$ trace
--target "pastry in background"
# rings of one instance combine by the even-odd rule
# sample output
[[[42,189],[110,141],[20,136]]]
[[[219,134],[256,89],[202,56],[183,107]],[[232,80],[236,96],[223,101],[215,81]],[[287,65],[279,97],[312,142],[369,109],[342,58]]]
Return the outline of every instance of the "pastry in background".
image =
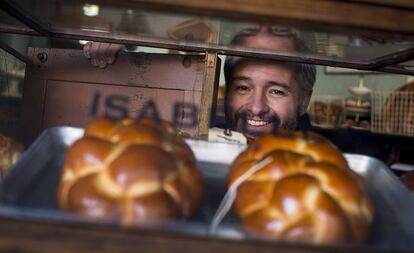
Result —
[[[400,179],[404,186],[408,188],[409,191],[413,194],[414,194],[414,171],[411,171],[404,174],[400,177]]]
[[[370,122],[366,120],[361,121],[359,123],[359,127],[365,129],[370,129]]]
[[[356,125],[356,124],[355,120],[351,119],[346,119],[343,124],[344,127],[355,127]]]
[[[266,135],[258,138],[242,153],[233,161],[228,178],[229,187],[247,171],[259,163],[265,160],[270,162],[249,177],[239,186],[233,208],[241,219],[244,228],[251,234],[271,239],[320,243],[359,242],[366,238],[374,216],[373,206],[365,189],[363,179],[349,168],[345,158],[339,150],[325,138],[312,132],[288,132],[275,135]]]
[[[370,122],[367,120],[362,120],[356,123],[354,119],[347,118],[342,125],[344,127],[356,128],[369,130],[370,128]]]
[[[12,139],[12,138],[0,133],[0,174],[2,179],[4,176],[12,167],[17,162],[24,150],[24,149],[23,145],[16,141]]]
[[[309,111],[311,118],[312,122],[316,125],[323,127],[334,127],[340,125],[343,117],[343,109],[342,105],[327,101],[321,101],[317,100],[312,103]],[[336,103],[340,103],[337,100]]]
[[[384,117],[385,130],[387,133],[407,135],[408,136],[414,136],[414,81],[402,86],[392,93],[387,97],[382,109],[383,119]]]
[[[409,82],[405,84],[399,88],[398,87],[398,91],[414,91],[414,81],[410,81],[412,82]]]
[[[99,118],[92,121],[86,126],[84,136],[68,148],[58,190],[58,201],[61,208],[70,212],[107,220],[119,221],[125,224],[150,223],[157,223],[189,217],[195,213],[201,202],[203,191],[203,181],[197,165],[193,152],[178,134],[177,130],[169,123],[156,121],[148,119],[142,119],[137,122],[131,119],[115,121],[104,118]]]

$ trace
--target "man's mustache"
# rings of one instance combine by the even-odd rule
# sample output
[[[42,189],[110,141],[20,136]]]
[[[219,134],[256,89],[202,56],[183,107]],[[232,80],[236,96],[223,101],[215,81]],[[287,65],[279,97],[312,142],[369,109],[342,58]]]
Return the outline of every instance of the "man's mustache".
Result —
[[[257,117],[257,116],[250,114],[246,112],[239,112],[235,113],[235,120],[234,125],[237,126],[239,121],[243,119],[244,123],[242,126],[242,132],[246,132],[248,131],[247,126],[247,120],[252,118]],[[273,125],[272,131],[271,132],[276,134],[280,126],[281,121],[277,114],[274,114],[269,117],[258,117],[262,120],[266,121]]]

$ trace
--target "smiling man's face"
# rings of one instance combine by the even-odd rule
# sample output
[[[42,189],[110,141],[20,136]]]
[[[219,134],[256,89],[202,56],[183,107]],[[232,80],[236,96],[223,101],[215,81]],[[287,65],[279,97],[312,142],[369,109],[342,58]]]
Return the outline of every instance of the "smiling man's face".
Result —
[[[237,131],[244,133],[249,138],[255,138],[260,135],[271,132],[275,129],[279,128],[294,129],[297,127],[297,120],[300,114],[299,97],[299,88],[294,78],[294,71],[291,66],[284,64],[271,63],[266,61],[252,60],[247,60],[237,65],[233,72],[229,91],[228,110],[231,123]]]

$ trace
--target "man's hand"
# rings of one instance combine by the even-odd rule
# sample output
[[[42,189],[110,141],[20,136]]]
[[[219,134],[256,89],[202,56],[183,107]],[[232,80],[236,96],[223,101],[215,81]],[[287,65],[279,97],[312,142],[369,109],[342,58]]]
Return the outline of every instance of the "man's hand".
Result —
[[[117,55],[120,50],[124,48],[124,46],[119,44],[104,43],[98,42],[88,42],[83,48],[83,52],[85,56],[89,59],[90,59],[92,65],[96,67],[103,68],[110,64],[113,64],[116,59]]]

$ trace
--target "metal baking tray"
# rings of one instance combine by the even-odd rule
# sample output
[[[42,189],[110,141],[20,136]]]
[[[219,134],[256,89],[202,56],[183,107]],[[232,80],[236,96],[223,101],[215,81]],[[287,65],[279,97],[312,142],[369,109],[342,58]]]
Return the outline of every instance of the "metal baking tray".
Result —
[[[63,164],[65,152],[68,146],[83,135],[83,130],[79,128],[67,127],[57,127],[46,130],[29,148],[0,184],[0,217],[11,217],[20,219],[41,220],[52,220],[64,222],[106,222],[86,219],[79,216],[60,211],[57,206],[56,193],[61,168]],[[364,177],[367,189],[374,203],[376,215],[368,240],[361,245],[356,246],[372,250],[414,252],[414,198],[387,166],[377,159],[362,155],[346,154],[346,158],[352,169]],[[189,220],[175,222],[161,228],[176,233],[187,234],[193,236],[210,237],[224,239],[248,240],[257,239],[248,237],[239,226],[237,218],[232,214],[227,215],[215,235],[208,235],[209,224],[226,191],[225,178],[227,174],[229,163],[246,147],[242,145],[217,143],[195,140],[186,140],[194,152],[205,179],[206,189],[203,204],[196,216]]]

